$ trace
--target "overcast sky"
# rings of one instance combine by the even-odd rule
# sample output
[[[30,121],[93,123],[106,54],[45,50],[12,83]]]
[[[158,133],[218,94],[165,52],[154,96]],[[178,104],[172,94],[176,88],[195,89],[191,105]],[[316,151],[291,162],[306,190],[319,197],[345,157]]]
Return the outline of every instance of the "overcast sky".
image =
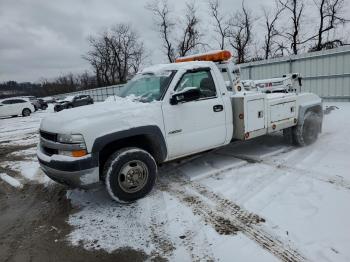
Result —
[[[62,0],[58,1],[42,0],[0,0],[0,81],[14,80],[19,81],[37,81],[41,78],[51,78],[68,72],[79,73],[90,69],[89,64],[81,58],[89,49],[87,38],[91,35],[95,35],[116,23],[130,23],[139,34],[150,54],[150,63],[166,62],[165,57],[160,50],[161,46],[159,36],[153,23],[152,15],[144,8],[148,0],[73,0]],[[207,1],[197,0],[196,2],[199,7],[202,26],[206,32],[210,32],[208,21]],[[258,15],[262,5],[272,5],[273,0],[246,0],[246,5]],[[223,7],[227,10],[233,10],[240,5],[241,0],[221,0]],[[185,0],[170,1],[170,6],[175,8],[180,19]]]

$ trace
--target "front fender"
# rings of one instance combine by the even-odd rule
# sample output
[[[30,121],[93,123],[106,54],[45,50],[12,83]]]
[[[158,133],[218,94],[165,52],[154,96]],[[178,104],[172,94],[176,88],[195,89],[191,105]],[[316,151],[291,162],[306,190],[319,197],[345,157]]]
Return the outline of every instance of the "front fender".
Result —
[[[158,126],[151,125],[149,126],[145,126],[137,127],[108,134],[101,137],[97,138],[93,144],[92,149],[92,153],[99,153],[104,147],[113,142],[135,136],[143,135],[147,137],[151,142],[154,148],[155,156],[157,162],[163,162],[167,157],[167,149],[165,140],[163,134]]]

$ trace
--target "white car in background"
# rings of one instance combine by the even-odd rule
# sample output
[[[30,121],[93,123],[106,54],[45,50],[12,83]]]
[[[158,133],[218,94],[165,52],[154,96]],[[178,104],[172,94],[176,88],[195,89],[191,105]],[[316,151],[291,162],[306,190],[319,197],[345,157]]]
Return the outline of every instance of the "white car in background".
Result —
[[[0,100],[0,117],[15,116],[21,115],[25,117],[30,115],[31,113],[35,111],[35,109],[31,102],[27,99],[23,98],[6,98],[8,99],[4,99]]]

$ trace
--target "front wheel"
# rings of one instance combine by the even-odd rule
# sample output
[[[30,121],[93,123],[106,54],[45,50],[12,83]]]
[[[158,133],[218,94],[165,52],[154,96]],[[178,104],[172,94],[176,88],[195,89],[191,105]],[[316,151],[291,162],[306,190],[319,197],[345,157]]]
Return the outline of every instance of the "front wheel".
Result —
[[[31,112],[31,110],[27,108],[26,108],[22,110],[22,116],[25,117],[30,116]]]
[[[137,148],[130,148],[132,147],[119,150],[110,156],[105,164],[103,172],[107,189],[110,196],[118,202],[123,203],[132,202],[145,196],[151,191],[155,183],[157,172],[157,166],[153,157],[147,151]]]

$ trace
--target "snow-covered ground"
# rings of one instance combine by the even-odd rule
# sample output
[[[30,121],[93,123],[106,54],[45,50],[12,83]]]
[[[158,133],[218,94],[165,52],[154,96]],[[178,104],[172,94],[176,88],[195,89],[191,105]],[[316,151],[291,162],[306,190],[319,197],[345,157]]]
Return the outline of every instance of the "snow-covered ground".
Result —
[[[103,188],[85,192],[77,190],[68,191],[67,195],[75,206],[80,207],[79,211],[70,215],[68,222],[74,228],[67,238],[74,245],[82,245],[87,249],[103,249],[110,252],[125,247],[141,250],[153,257],[161,256],[172,261],[202,261],[206,260],[225,261],[350,261],[350,138],[350,103],[328,103],[337,107],[327,111],[324,121],[323,132],[315,144],[304,148],[297,148],[286,145],[279,134],[264,137],[243,143],[235,143],[218,150],[174,163],[165,164],[161,168],[156,187],[148,197],[129,205],[119,205],[111,200]],[[5,161],[0,162],[0,178],[21,190],[24,184],[37,182],[44,183],[48,181],[39,169],[35,157],[35,145],[38,139],[37,132],[40,120],[50,112],[38,112],[27,118],[18,118],[0,119],[0,147],[13,149]]]

